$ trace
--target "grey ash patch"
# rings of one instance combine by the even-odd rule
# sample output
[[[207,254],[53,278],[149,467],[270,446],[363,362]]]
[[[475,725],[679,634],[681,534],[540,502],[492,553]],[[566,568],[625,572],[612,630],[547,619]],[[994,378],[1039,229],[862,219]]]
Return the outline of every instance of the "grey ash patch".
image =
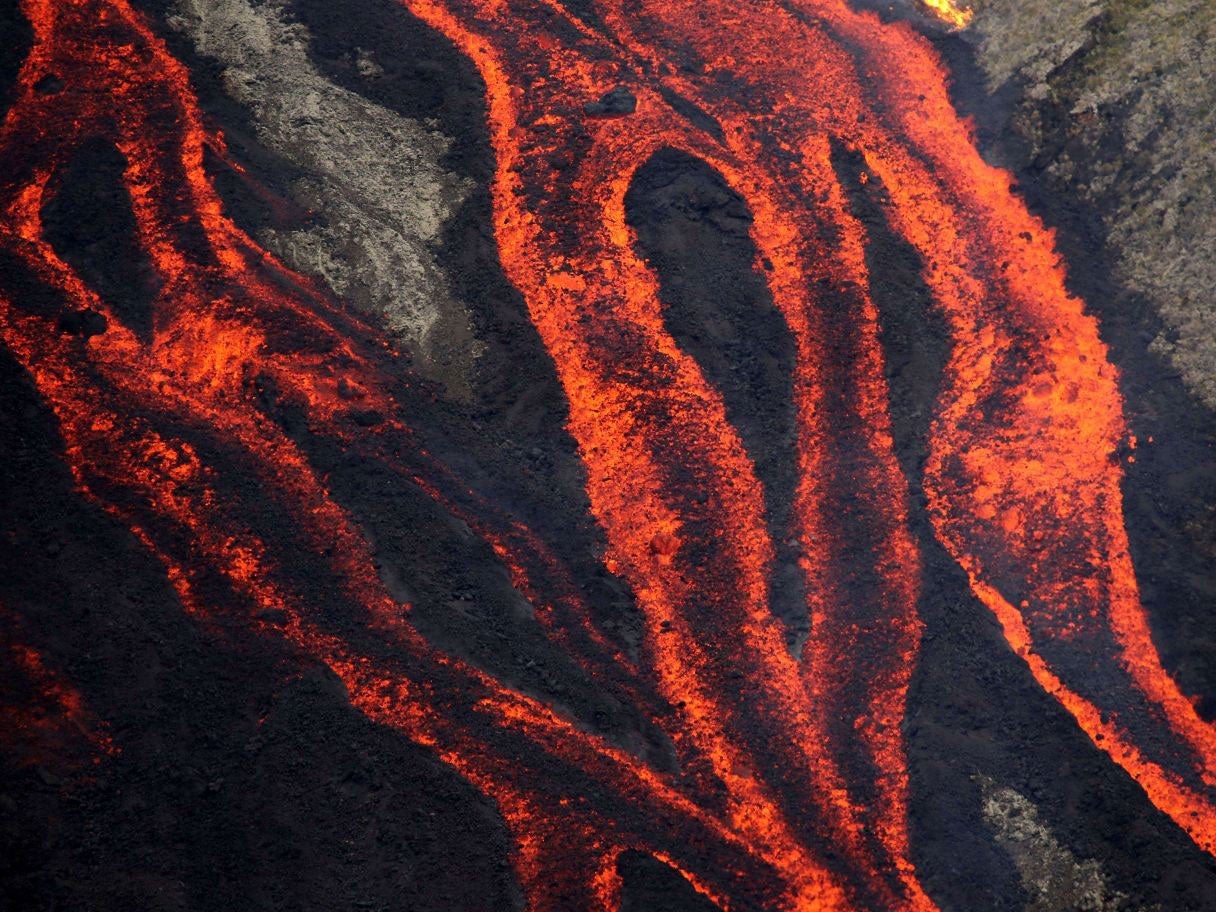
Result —
[[[1102,226],[1112,250],[1119,282],[1147,299],[1161,323],[1151,350],[1180,374],[1189,390],[1210,408],[1216,408],[1216,336],[1210,329],[1216,310],[1216,186],[1211,179],[1216,133],[1216,9],[1209,0],[1078,0],[1064,4],[1047,0],[976,0],[973,40],[978,40],[976,59],[992,92],[1010,91],[1018,98],[1011,127],[1025,145],[1026,157],[1060,190],[1071,193],[1101,215]]]
[[[1081,912],[1132,912],[1126,896],[1111,889],[1101,867],[1096,861],[1079,859],[1040,818],[1037,807],[1022,794],[1011,788],[999,786],[989,777],[977,777],[982,793],[984,819],[992,830],[998,843],[1011,857],[1017,869],[1027,896],[1026,912],[1061,912],[1066,909]]]
[[[453,142],[432,123],[408,118],[331,81],[317,69],[309,54],[310,35],[305,27],[290,18],[285,0],[257,4],[243,0],[179,0],[167,21],[171,27],[188,36],[199,54],[221,66],[225,93],[248,109],[259,142],[300,169],[287,188],[295,203],[315,215],[310,223],[297,228],[264,227],[258,238],[297,270],[320,276],[338,294],[366,312],[377,315],[413,355],[419,372],[443,383],[452,395],[467,396],[469,377],[479,350],[464,307],[453,295],[436,255],[446,226],[471,190],[470,180],[445,170],[442,163]],[[375,79],[379,66],[368,56],[356,60],[357,72]]]

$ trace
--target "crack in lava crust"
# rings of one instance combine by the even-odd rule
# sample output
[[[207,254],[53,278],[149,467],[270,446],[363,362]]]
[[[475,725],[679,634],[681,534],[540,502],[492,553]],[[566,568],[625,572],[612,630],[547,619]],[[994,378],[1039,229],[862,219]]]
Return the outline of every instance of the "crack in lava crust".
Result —
[[[954,334],[925,479],[935,530],[1032,672],[1167,815],[1213,851],[1214,735],[1161,667],[1140,607],[1121,517],[1117,447],[1126,434],[1116,379],[1093,320],[1069,294],[1048,233],[1013,195],[1007,175],[984,164],[948,102],[942,66],[912,31],[830,1],[601,0],[600,33],[545,0],[403,0],[475,62],[485,80],[496,165],[494,225],[504,269],[523,295],[565,391],[594,515],[609,542],[605,565],[629,583],[648,626],[640,661],[625,660],[594,625],[575,585],[535,534],[482,502],[421,448],[398,415],[408,393],[383,336],[276,261],[229,221],[202,166],[204,148],[223,152],[222,138],[204,127],[184,69],[124,0],[26,0],[36,39],[0,136],[0,243],[72,312],[90,311],[101,331],[80,339],[0,284],[0,332],[56,415],[78,487],[125,523],[160,560],[186,611],[222,636],[221,615],[237,615],[329,665],[362,713],[431,749],[495,801],[516,840],[513,860],[531,909],[616,908],[621,888],[615,860],[626,850],[653,854],[722,908],[933,910],[910,861],[902,716],[919,642],[919,557],[907,523],[907,486],[894,454],[876,310],[868,292],[864,230],[851,215],[830,163],[833,141],[859,154],[883,187],[891,223],[923,256],[925,279]],[[812,632],[801,656],[792,656],[769,608],[770,543],[760,482],[717,392],[665,328],[655,275],[637,256],[623,201],[638,166],[669,146],[705,160],[751,204],[758,265],[794,339],[799,475],[795,506]],[[299,435],[327,440],[415,484],[484,537],[538,610],[544,628],[598,683],[663,716],[681,772],[663,773],[427,642],[375,573],[370,545],[310,462]],[[83,141],[108,138],[123,153],[139,242],[161,279],[150,341],[140,339],[45,239],[39,216],[54,175]],[[615,88],[631,93],[638,109],[627,116],[589,117],[584,108]],[[662,101],[674,92],[722,126],[716,141]],[[294,572],[300,550],[329,569],[323,587]],[[276,406],[302,413],[306,429],[292,437],[274,419]],[[39,92],[48,73],[67,88]],[[358,419],[372,410],[384,419],[368,429]]]

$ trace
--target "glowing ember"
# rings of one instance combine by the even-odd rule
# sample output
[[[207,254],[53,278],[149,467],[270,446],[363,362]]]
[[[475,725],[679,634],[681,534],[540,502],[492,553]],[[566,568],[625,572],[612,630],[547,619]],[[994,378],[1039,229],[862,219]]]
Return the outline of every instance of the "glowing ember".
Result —
[[[533,910],[616,907],[620,853],[640,850],[670,865],[721,908],[933,910],[909,858],[907,772],[900,725],[919,644],[919,555],[907,525],[907,485],[894,456],[877,316],[865,266],[866,231],[851,214],[830,160],[833,142],[861,156],[896,229],[923,257],[925,279],[954,336],[924,478],[936,531],[1039,681],[1162,809],[1209,851],[1216,849],[1216,737],[1160,666],[1140,607],[1122,522],[1117,449],[1125,434],[1116,379],[1093,320],[1067,291],[1050,235],[1011,191],[1008,175],[984,164],[948,101],[941,62],[911,30],[830,0],[599,0],[599,32],[546,0],[403,0],[474,62],[485,81],[495,162],[494,227],[502,261],[555,364],[586,473],[589,504],[607,539],[605,566],[628,582],[648,629],[637,663],[621,658],[598,629],[565,571],[527,528],[471,499],[402,425],[397,369],[382,336],[269,256],[227,218],[203,165],[203,149],[223,142],[204,127],[185,70],[124,0],[25,0],[36,39],[0,137],[0,243],[70,310],[97,315],[100,331],[80,339],[0,285],[0,333],[55,413],[78,487],[126,524],[161,562],[185,609],[205,625],[238,606],[265,635],[286,637],[339,675],[358,710],[432,750],[495,801],[515,838],[514,864]],[[637,168],[664,147],[701,157],[750,203],[758,265],[796,344],[797,528],[812,634],[800,657],[792,657],[768,603],[773,554],[758,477],[718,393],[665,328],[655,274],[637,256],[623,201]],[[365,535],[332,496],[299,437],[324,440],[419,486],[488,541],[556,641],[596,680],[663,714],[682,771],[666,774],[427,642],[377,576]],[[39,220],[54,174],[89,137],[109,138],[122,153],[139,241],[161,279],[150,340],[139,336],[53,251]],[[720,143],[663,101],[674,92],[720,124]],[[261,389],[304,417],[294,437],[275,421]],[[291,572],[302,552],[333,572],[320,588]],[[335,604],[353,619],[340,637],[324,621]],[[344,390],[384,419],[367,430]],[[68,88],[48,95],[35,86],[53,72]],[[219,579],[228,591],[223,606],[206,597]],[[276,516],[290,517],[292,535],[276,532]],[[256,496],[234,479],[255,477]]]

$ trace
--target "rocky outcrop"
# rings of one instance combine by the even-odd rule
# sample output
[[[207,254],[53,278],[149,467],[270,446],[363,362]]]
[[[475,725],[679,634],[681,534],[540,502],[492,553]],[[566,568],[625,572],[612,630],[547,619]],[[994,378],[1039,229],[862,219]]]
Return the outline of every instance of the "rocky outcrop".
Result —
[[[1216,132],[1216,7],[1207,0],[1078,0],[1064,4],[1050,0],[974,0],[973,38],[978,38],[976,58],[986,75],[989,91],[1013,90],[1018,100],[1012,126],[1026,142],[1029,161],[1100,214],[1122,284],[1150,300],[1162,328],[1150,347],[1180,373],[1191,392],[1216,409],[1216,265],[1216,184],[1211,179]]]
[[[1026,912],[1059,912],[1066,909],[1081,912],[1128,912],[1127,898],[1111,889],[1099,864],[1095,861],[1078,859],[1041,820],[1036,806],[1022,794],[1010,788],[998,785],[987,777],[979,777],[983,800],[983,817],[995,835],[997,843],[1009,854],[1017,870],[1028,899]]]
[[[255,3],[244,0],[180,0],[168,25],[189,36],[199,54],[219,63],[226,92],[249,110],[259,142],[300,169],[288,189],[296,204],[318,216],[311,224],[293,230],[262,229],[259,239],[297,270],[322,277],[336,293],[366,311],[380,316],[415,358],[418,368],[457,395],[464,391],[477,349],[464,308],[453,296],[435,255],[446,221],[453,216],[471,187],[469,180],[444,171],[441,162],[452,141],[429,124],[407,118],[329,80],[309,58],[309,31],[289,18],[287,0]],[[357,61],[360,72],[374,78],[377,64],[369,57]]]

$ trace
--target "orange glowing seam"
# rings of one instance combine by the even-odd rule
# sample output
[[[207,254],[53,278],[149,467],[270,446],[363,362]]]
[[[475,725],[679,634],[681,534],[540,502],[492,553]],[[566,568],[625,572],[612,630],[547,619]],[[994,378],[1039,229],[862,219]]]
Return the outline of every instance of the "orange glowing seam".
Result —
[[[1032,331],[1034,346],[1049,361],[1065,355],[1075,380],[1048,373],[1025,380],[1023,388],[1066,417],[1028,424],[1022,434],[1007,435],[1012,463],[989,476],[992,482],[973,488],[983,501],[959,499],[953,511],[960,517],[999,516],[1002,530],[1015,530],[1030,506],[1024,500],[993,504],[1001,479],[1022,480],[1015,497],[1035,496],[1034,467],[1042,463],[1017,457],[1042,445],[1043,427],[1053,428],[1054,468],[1042,485],[1057,516],[1082,516],[1091,545],[1050,551],[1066,565],[1056,570],[1072,577],[1077,592],[1062,599],[1064,606],[1080,597],[1094,602],[1093,546],[1110,556],[1108,594],[1111,621],[1090,632],[1114,634],[1124,653],[1115,667],[1128,669],[1129,707],[1143,725],[1153,725],[1153,713],[1163,711],[1182,747],[1173,773],[1139,751],[1112,750],[1116,744],[1073,699],[1068,702],[1041,660],[1031,665],[1039,681],[1066,703],[1088,733],[1143,785],[1155,802],[1209,850],[1213,847],[1211,795],[1181,786],[1178,775],[1211,785],[1212,731],[1160,667],[1135,590],[1119,506],[1119,471],[1111,457],[1122,434],[1121,403],[1094,324],[1064,290],[1061,270],[1049,236],[1010,192],[1008,176],[982,163],[970,142],[958,143],[971,133],[950,108],[940,64],[907,28],[882,25],[873,15],[854,13],[841,3],[800,2],[798,7],[813,19],[831,22],[835,30],[860,50],[860,63],[874,87],[849,92],[872,97],[885,116],[861,118],[835,98],[824,125],[861,150],[887,187],[892,221],[919,250],[927,263],[926,275],[954,323],[956,360],[950,372],[976,368],[990,376],[998,354],[1010,344],[994,326],[981,328],[965,314],[986,298],[1005,293],[1017,294],[1021,310],[989,306],[984,316],[1041,321]],[[1002,439],[990,428],[970,446],[953,445],[945,427],[975,413],[973,397],[968,412],[960,402],[944,409],[934,437],[936,455],[991,452],[977,441]],[[940,535],[965,568],[978,560],[951,538],[941,519],[947,507],[942,496],[932,498]],[[987,220],[971,237],[952,221],[956,209]],[[932,176],[904,151],[893,130],[934,162]],[[1015,253],[1003,275],[988,280],[986,264],[1006,257]],[[1057,644],[1079,627],[1066,619],[1055,627]],[[1032,533],[1042,551],[1050,549],[1051,532],[1039,528]],[[982,601],[1001,614],[991,589],[975,586]],[[855,83],[849,67],[834,74],[827,84]],[[926,487],[942,492],[933,461]],[[981,250],[973,258],[962,253],[969,244]],[[773,18],[767,18],[765,37],[773,35]],[[1068,356],[1067,339],[1082,350]],[[1012,541],[1007,540],[993,553],[1005,553]],[[954,188],[943,198],[942,184]],[[1045,350],[1040,339],[1053,338]]]
[[[5,694],[5,702],[0,707],[0,745],[23,765],[53,767],[67,759],[59,755],[66,738],[83,738],[96,753],[94,763],[119,753],[105,725],[86,708],[82,695],[60,672],[49,665],[42,651],[3,634],[0,638],[0,654],[8,666],[17,673],[33,693],[23,696],[13,693]]]
[[[74,442],[69,450],[76,476],[87,491],[100,479],[142,490],[154,513],[170,516],[192,530],[195,542],[205,548],[194,559],[215,562],[238,590],[248,593],[254,604],[284,608],[291,603],[287,595],[257,583],[267,558],[266,547],[253,532],[240,532],[232,515],[209,532],[210,514],[222,514],[221,499],[209,486],[198,486],[212,474],[200,464],[180,462],[188,448],[167,443],[149,429],[125,428],[121,412],[108,412],[73,389],[88,390],[88,382],[72,369],[73,352],[63,340],[30,348],[26,340],[39,337],[33,319],[22,317],[9,306],[5,311],[6,337],[31,370],[60,418],[65,435]],[[295,513],[307,526],[319,515],[332,533],[346,527],[339,512],[335,513],[317,484],[293,447],[250,412],[235,393],[248,375],[249,361],[255,359],[303,394],[318,419],[331,419],[334,408],[333,397],[317,398],[316,367],[306,360],[295,372],[280,358],[265,360],[262,342],[224,344],[230,323],[212,315],[229,307],[224,297],[198,296],[190,279],[205,270],[188,269],[189,256],[164,236],[169,233],[157,225],[157,200],[149,198],[136,205],[137,220],[145,237],[157,237],[152,259],[177,286],[157,303],[162,311],[190,316],[183,334],[168,324],[159,325],[152,366],[156,389],[256,454],[269,471],[266,480],[289,502],[304,498]],[[141,364],[149,358],[103,303],[92,295],[40,239],[20,252],[41,270],[45,280],[75,300],[95,307],[109,318],[112,329],[89,345],[98,364],[131,381],[115,384],[125,396],[139,396]],[[554,809],[548,808],[539,824],[520,811],[519,799],[494,776],[478,776],[462,760],[471,753],[467,748],[443,753],[497,798],[518,833],[554,826]],[[222,221],[206,226],[219,263],[227,272],[245,258],[236,247],[247,242]],[[351,579],[355,600],[368,581],[370,559],[357,541],[353,558],[337,547],[335,561]],[[191,570],[166,558],[167,572],[193,615],[205,617],[208,611],[191,596]],[[39,239],[36,204],[19,207],[15,235]],[[292,303],[251,275],[234,270],[227,278],[253,282],[271,307],[292,307]],[[742,857],[728,867],[733,872],[748,871],[753,893],[765,879]],[[648,820],[658,798],[659,780],[647,774],[650,785],[641,804]],[[155,463],[142,468],[143,459],[113,463],[115,443],[119,452],[157,454]],[[375,714],[381,701],[364,697],[362,688],[351,688],[356,704]],[[380,593],[365,600],[373,616],[391,608]],[[153,532],[134,523],[133,529],[153,550],[161,551]],[[326,661],[349,681],[351,662],[331,657]],[[630,839],[658,853],[663,843],[635,836]],[[610,753],[601,745],[581,765],[595,770],[592,758]],[[544,882],[531,871],[520,871],[532,887]],[[33,199],[41,194],[43,181],[19,197]],[[410,735],[427,744],[434,738],[412,729]],[[210,336],[219,341],[218,351],[235,351],[235,357],[219,356]],[[503,718],[521,721],[535,715],[532,709],[522,717],[512,713]],[[132,18],[128,24],[145,40],[149,38]],[[738,886],[725,884],[715,888],[724,895]],[[567,729],[560,743],[578,742]],[[235,341],[249,338],[248,332],[236,330]],[[138,164],[133,169],[141,173],[152,166]],[[140,150],[129,144],[129,159]],[[300,643],[319,648],[310,637]],[[183,480],[196,483],[188,489],[179,484]],[[343,366],[358,370],[357,362]],[[307,301],[314,309],[322,302]]]

